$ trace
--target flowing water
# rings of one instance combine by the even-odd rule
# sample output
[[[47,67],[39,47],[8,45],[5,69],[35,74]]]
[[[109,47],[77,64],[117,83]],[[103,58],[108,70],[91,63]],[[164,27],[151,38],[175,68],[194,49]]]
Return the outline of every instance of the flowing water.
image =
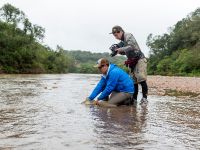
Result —
[[[93,106],[87,106],[80,104],[91,91],[99,79],[99,75],[66,74],[62,75],[0,75],[0,149],[10,149],[25,150],[30,149],[41,150],[45,149],[49,150],[78,149],[150,149],[177,149],[200,149],[200,100],[178,99],[174,97],[153,96],[149,96],[149,103],[147,107],[142,107],[138,104],[132,107],[123,106],[116,108],[100,108]]]

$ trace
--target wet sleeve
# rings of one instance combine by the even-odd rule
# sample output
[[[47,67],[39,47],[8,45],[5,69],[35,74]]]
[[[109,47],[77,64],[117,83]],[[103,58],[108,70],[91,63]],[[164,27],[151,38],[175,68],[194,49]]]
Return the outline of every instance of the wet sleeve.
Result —
[[[137,47],[137,43],[133,35],[131,34],[127,34],[126,38],[127,44],[128,45],[120,48],[120,50],[123,50],[121,51],[126,53],[133,50],[137,50],[138,48]]]
[[[93,91],[89,97],[90,100],[94,100],[98,94],[100,94],[103,90],[105,86],[106,82],[105,84],[105,79],[102,77],[98,84],[96,86]]]
[[[121,41],[117,44],[119,48],[124,47],[124,43],[125,42]]]
[[[118,71],[113,71],[112,74],[112,76],[110,76],[107,82],[107,84],[105,88],[102,92],[101,94],[98,98],[98,100],[103,100],[111,94],[111,93],[115,88],[117,84],[118,78],[119,80],[119,75]]]

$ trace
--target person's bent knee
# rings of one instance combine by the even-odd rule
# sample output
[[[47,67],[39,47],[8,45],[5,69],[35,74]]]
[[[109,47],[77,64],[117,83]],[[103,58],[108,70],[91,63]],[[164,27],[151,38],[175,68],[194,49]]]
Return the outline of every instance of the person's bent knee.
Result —
[[[116,95],[112,97],[108,102],[108,103],[112,104],[117,105],[127,100],[132,97],[132,94],[128,93],[120,92],[116,94],[114,94]]]

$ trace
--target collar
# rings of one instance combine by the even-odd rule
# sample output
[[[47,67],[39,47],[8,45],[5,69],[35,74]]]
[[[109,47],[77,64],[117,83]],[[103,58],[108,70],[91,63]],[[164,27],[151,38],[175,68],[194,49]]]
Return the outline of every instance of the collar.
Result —
[[[121,41],[124,41],[124,31],[121,38]]]

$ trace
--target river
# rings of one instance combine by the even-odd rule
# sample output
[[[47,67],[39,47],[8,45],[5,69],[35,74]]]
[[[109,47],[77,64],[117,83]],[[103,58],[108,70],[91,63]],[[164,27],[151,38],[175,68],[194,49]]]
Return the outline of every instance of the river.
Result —
[[[57,74],[47,75],[44,74],[40,75],[0,75],[0,149],[3,150],[11,149],[24,150],[30,149],[41,150],[45,149],[49,150],[78,149],[142,149],[167,149],[178,149],[182,150],[187,149],[200,149],[200,101],[189,99],[181,99],[174,97],[151,95],[149,97],[149,103],[147,107],[142,107],[138,104],[131,107],[124,106],[116,108],[102,108],[91,106],[86,106],[81,103],[89,94],[99,79],[99,75],[67,74]]]

